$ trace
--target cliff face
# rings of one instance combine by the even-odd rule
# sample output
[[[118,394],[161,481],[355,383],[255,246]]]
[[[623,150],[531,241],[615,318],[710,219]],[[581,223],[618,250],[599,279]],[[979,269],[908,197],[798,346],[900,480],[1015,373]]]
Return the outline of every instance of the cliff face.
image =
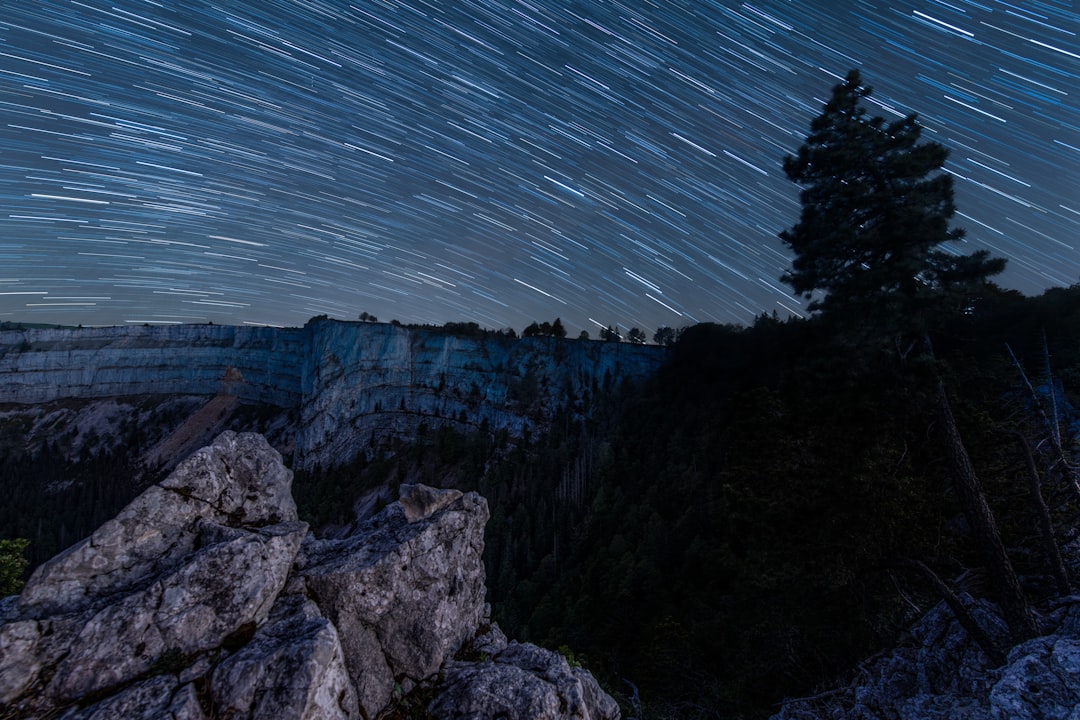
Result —
[[[293,441],[298,466],[348,462],[373,441],[412,436],[421,425],[456,424],[464,429],[482,424],[516,434],[551,417],[559,406],[585,413],[584,399],[599,385],[649,376],[663,360],[664,351],[658,347],[545,338],[514,339],[496,335],[462,337],[434,329],[416,329],[393,325],[316,320],[302,328],[282,329],[202,325],[15,331],[0,332],[0,404],[32,405],[64,400],[91,401],[148,395],[205,397],[226,396],[300,412]]]
[[[104,720],[171,717],[180,720],[213,718],[348,719],[378,717],[394,704],[427,705],[431,718],[518,718],[536,720],[618,720],[619,708],[586,671],[571,667],[561,655],[527,644],[510,643],[488,617],[482,556],[488,504],[478,494],[402,485],[402,497],[341,540],[316,540],[298,520],[290,491],[292,476],[260,435],[225,433],[182,463],[162,483],[152,486],[89,537],[36,569],[21,595],[0,600],[0,716]]]
[[[656,371],[664,355],[661,348],[628,344],[496,336],[464,337],[431,330],[418,330],[383,324],[360,325],[322,321],[308,326],[313,331],[303,369],[301,419],[296,441],[298,467],[306,467],[330,457],[345,462],[370,442],[393,437],[411,437],[422,424],[431,427],[449,423],[466,429],[486,424],[493,429],[503,428],[518,436],[527,427],[549,420],[559,406],[585,412],[584,400],[595,387],[625,379],[639,380]]]
[[[62,399],[101,398],[151,394],[186,395],[213,395],[224,392],[249,400],[287,407],[299,403],[301,370],[308,339],[307,330],[204,325],[184,325],[65,329],[48,329],[0,332],[0,403],[36,404]]]

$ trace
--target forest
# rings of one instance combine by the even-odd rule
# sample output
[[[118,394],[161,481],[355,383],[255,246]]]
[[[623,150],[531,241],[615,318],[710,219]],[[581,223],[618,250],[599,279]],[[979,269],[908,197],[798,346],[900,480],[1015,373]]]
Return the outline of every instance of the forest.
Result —
[[[972,596],[990,597],[983,562],[958,501],[940,429],[937,388],[944,384],[963,438],[1028,599],[1036,607],[1057,589],[1037,532],[1036,513],[1028,499],[1027,464],[1018,432],[1032,448],[1060,545],[1077,538],[1077,499],[1052,439],[1058,432],[1066,460],[1072,458],[1078,424],[1073,391],[1080,386],[1080,286],[1054,289],[1031,299],[987,284],[969,306],[929,334],[935,357],[901,360],[893,345],[854,345],[844,328],[824,319],[783,321],[763,314],[752,326],[697,325],[682,332],[662,370],[646,384],[596,387],[587,420],[572,420],[570,397],[546,432],[519,438],[485,428],[466,434],[447,428],[422,428],[412,442],[384,448],[350,465],[296,474],[294,489],[302,517],[317,527],[350,521],[354,500],[369,489],[417,481],[480,491],[492,506],[485,555],[489,594],[497,620],[510,636],[568,650],[634,712],[631,699],[636,692],[643,717],[765,717],[787,696],[805,695],[842,681],[858,661],[895,641],[906,625],[940,599],[933,586],[898,560],[924,562],[949,584],[962,577]],[[41,538],[43,558],[87,533],[131,498],[130,465],[141,445],[135,436],[113,456],[80,458],[68,467],[47,447],[31,458],[5,455],[2,474],[11,514],[2,525],[17,537]]]
[[[593,670],[622,701],[628,718],[767,717],[785,698],[815,693],[848,680],[857,662],[895,642],[903,628],[943,598],[991,659],[1007,651],[985,636],[965,608],[973,596],[997,601],[1015,643],[1036,633],[1033,608],[1072,589],[1061,548],[1076,550],[1079,485],[1074,455],[1079,426],[1070,398],[1080,374],[1080,286],[1055,288],[1030,299],[990,281],[1006,264],[982,249],[966,256],[951,248],[965,233],[949,225],[954,212],[952,178],[941,171],[949,152],[939,144],[923,142],[915,115],[891,122],[868,115],[862,101],[872,93],[854,70],[837,86],[798,153],[784,159],[784,171],[802,189],[800,222],[779,235],[794,257],[782,279],[810,302],[806,319],[761,314],[750,327],[701,324],[680,330],[663,369],[645,385],[595,389],[588,419],[575,422],[563,411],[542,437],[511,438],[481,431],[467,437],[443,428],[368,464],[303,477],[296,492],[314,522],[342,522],[342,509],[359,489],[407,480],[479,489],[493,505],[486,559],[489,589],[497,619],[511,636],[564,649]]]
[[[901,361],[893,347],[854,347],[844,330],[823,319],[782,321],[763,314],[752,326],[696,325],[683,332],[663,369],[645,385],[598,389],[590,419],[576,423],[560,412],[548,433],[518,439],[482,430],[466,435],[446,427],[423,432],[414,441],[345,467],[298,474],[294,489],[303,516],[317,526],[348,521],[353,499],[369,489],[415,481],[480,491],[492,505],[485,552],[489,594],[497,619],[510,636],[570,651],[634,712],[631,700],[636,691],[643,717],[766,717],[786,697],[809,694],[843,681],[856,662],[891,644],[908,624],[942,598],[908,560],[927,565],[948,584],[961,577],[971,596],[995,598],[960,503],[941,431],[939,387],[945,386],[955,419],[1028,600],[1034,607],[1058,591],[1038,533],[1035,509],[1028,499],[1028,467],[1021,436],[1032,449],[1060,545],[1077,538],[1077,495],[1052,439],[1059,432],[1066,462],[1073,455],[1078,418],[1069,399],[1080,378],[1080,286],[1054,289],[1032,299],[988,284],[969,308],[930,333],[935,358]]]

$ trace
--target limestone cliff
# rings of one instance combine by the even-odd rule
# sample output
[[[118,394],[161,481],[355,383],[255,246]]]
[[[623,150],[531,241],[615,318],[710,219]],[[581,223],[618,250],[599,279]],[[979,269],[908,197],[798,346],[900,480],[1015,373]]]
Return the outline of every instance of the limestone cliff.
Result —
[[[484,425],[494,430],[504,428],[515,435],[550,418],[559,405],[584,414],[591,391],[606,384],[648,377],[664,359],[662,347],[548,338],[511,338],[495,334],[460,336],[437,329],[419,329],[387,324],[314,320],[302,328],[282,329],[200,325],[0,331],[0,410],[12,425],[18,420],[52,435],[101,423],[121,412],[130,412],[131,397],[189,398],[187,414],[216,397],[233,397],[246,403],[261,403],[293,412],[292,433],[282,441],[302,467],[348,462],[361,449],[391,438],[411,437],[422,424],[430,427],[450,423],[464,429]],[[85,403],[73,410],[71,401]],[[139,422],[152,420],[144,413]]]
[[[104,398],[150,394],[211,396],[225,391],[245,399],[289,406],[299,402],[301,368],[309,334],[303,329],[280,329],[211,325],[180,325],[58,329],[11,330],[0,332],[0,403],[37,404],[60,399]]]
[[[79,719],[160,718],[200,720],[207,718],[372,718],[421,692],[429,718],[618,719],[619,708],[586,671],[570,667],[562,656],[531,645],[510,643],[489,620],[482,560],[487,503],[477,494],[404,485],[401,497],[345,539],[317,541],[297,519],[290,490],[291,474],[260,435],[226,433],[182,463],[162,484],[152,486],[91,536],[35,570],[22,595],[0,602],[0,716]]]
[[[514,435],[551,417],[559,405],[585,412],[584,400],[595,387],[627,379],[640,381],[658,368],[665,354],[661,347],[537,337],[517,339],[499,335],[461,336],[434,330],[416,330],[388,324],[360,324],[323,321],[310,324],[311,338],[303,367],[301,421],[296,441],[298,466],[305,467],[328,458],[346,462],[360,447],[391,437],[411,437],[422,423],[432,427],[450,422],[466,429],[484,424],[493,429],[505,428]]]

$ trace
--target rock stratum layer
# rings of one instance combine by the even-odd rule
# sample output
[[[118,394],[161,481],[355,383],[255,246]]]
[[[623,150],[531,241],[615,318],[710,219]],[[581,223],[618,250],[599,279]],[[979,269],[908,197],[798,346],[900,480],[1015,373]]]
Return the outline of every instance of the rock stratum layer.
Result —
[[[418,427],[451,424],[465,428],[485,426],[519,435],[527,426],[551,417],[560,406],[583,413],[587,395],[606,384],[644,378],[657,369],[665,356],[662,347],[535,337],[518,339],[496,334],[459,335],[436,329],[419,329],[390,324],[314,320],[301,328],[286,329],[201,325],[21,330],[0,331],[0,405],[38,406],[65,400],[101,401],[148,395],[212,398],[226,396],[298,412],[294,463],[300,467],[347,462],[364,448],[394,437],[411,437]]]
[[[489,619],[482,558],[488,504],[478,494],[403,485],[402,497],[343,539],[317,540],[297,518],[290,490],[292,476],[262,436],[229,432],[181,463],[166,480],[148,489],[86,539],[36,569],[23,592],[0,603],[0,716],[108,720],[113,718],[234,719],[374,718],[415,689],[422,689],[430,718],[618,719],[619,708],[586,671],[571,667],[561,655],[530,645],[509,642]]]

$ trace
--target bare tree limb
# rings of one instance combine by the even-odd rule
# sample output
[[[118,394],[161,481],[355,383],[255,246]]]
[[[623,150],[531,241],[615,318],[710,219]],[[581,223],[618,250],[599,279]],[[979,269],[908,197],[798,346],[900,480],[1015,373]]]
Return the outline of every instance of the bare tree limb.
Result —
[[[1041,480],[1031,447],[1025,436],[1018,431],[1014,435],[1022,448],[1027,469],[1029,490],[1039,526],[1040,534],[1047,561],[1051,567],[1059,595],[1068,595],[1071,589],[1071,583],[1056,540],[1049,508],[1044,500],[1041,489]]]
[[[960,434],[947,397],[944,384],[939,385],[939,407],[943,440],[959,501],[977,546],[983,557],[997,600],[1014,639],[1019,642],[1038,635],[1036,623],[1000,536],[995,520]]]
[[[935,572],[921,561],[908,558],[901,558],[896,561],[899,565],[916,571],[935,588],[950,609],[957,620],[970,636],[980,647],[995,667],[1003,665],[1006,660],[1005,654],[977,622],[959,598]]]
[[[1054,456],[1054,465],[1059,466],[1070,490],[1076,499],[1080,501],[1080,474],[1077,470],[1068,460],[1064,452],[1061,440],[1060,429],[1057,419],[1056,398],[1054,402],[1054,418],[1049,417],[1044,409],[1042,401],[1029,379],[1021,364],[1010,346],[1006,342],[1006,348],[1014,364],[1017,368],[1031,398],[1034,410],[1040,418],[1049,434]],[[1049,355],[1044,343],[1045,357],[1049,374]],[[1056,394],[1051,377],[1051,385],[1049,389],[1052,397]]]

